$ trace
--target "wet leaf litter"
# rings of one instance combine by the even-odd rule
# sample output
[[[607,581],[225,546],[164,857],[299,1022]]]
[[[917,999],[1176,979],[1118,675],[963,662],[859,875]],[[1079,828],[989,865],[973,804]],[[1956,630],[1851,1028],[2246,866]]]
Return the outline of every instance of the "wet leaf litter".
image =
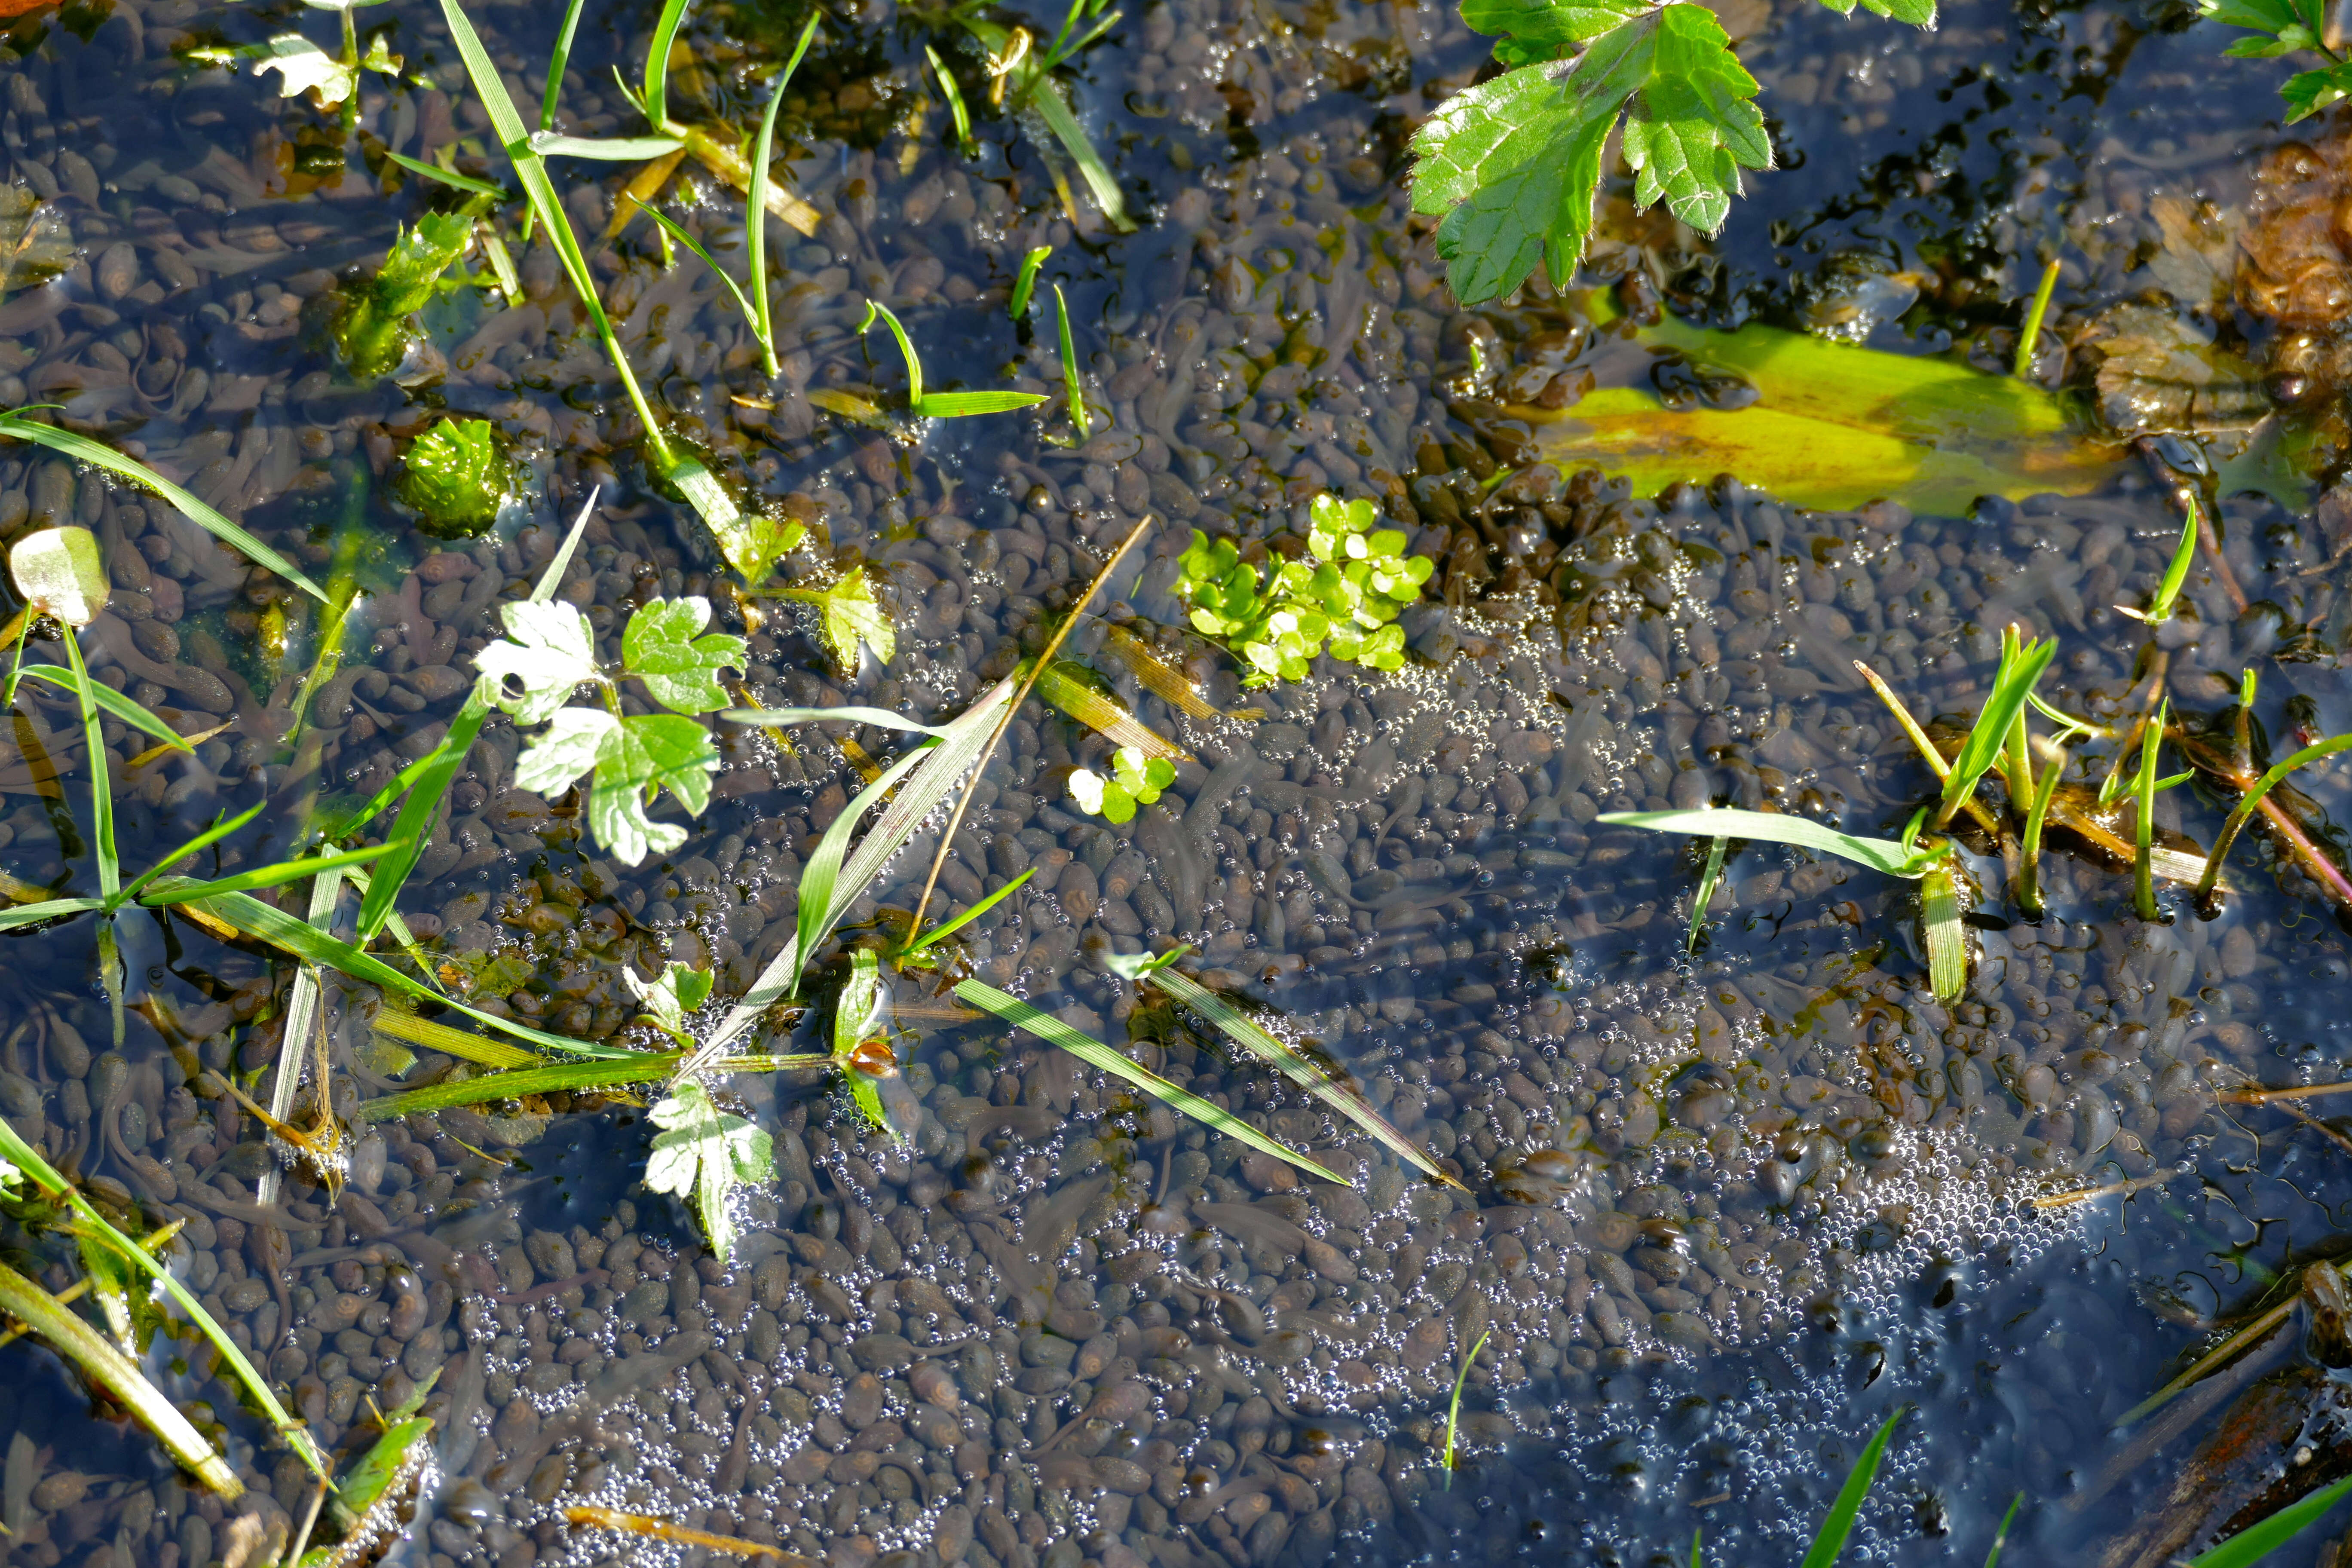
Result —
[[[1042,634],[1135,519],[1170,516],[1137,585],[1080,624],[1070,650],[1192,761],[1130,826],[1070,810],[1061,774],[1116,775],[1115,749],[1024,707],[941,879],[958,907],[1028,875],[946,958],[1215,1095],[1292,1147],[1350,1146],[1237,1061],[1216,1023],[1087,964],[1184,936],[1203,940],[1196,983],[1353,1074],[1381,1110],[1473,1184],[1516,1201],[1444,1200],[1401,1185],[1368,1144],[1351,1189],[1227,1147],[895,981],[887,1007],[903,1087],[918,1100],[910,1153],[897,1161],[831,1089],[769,1085],[749,1111],[775,1142],[763,1237],[708,1272],[695,1222],[617,1180],[618,1099],[533,1092],[386,1122],[337,1197],[296,1175],[273,1212],[257,1200],[262,1130],[180,1061],[240,1075],[278,1071],[286,1017],[258,952],[133,963],[124,1049],[86,997],[33,983],[10,1069],[59,1152],[105,1150],[98,1170],[142,1202],[185,1204],[225,1320],[244,1325],[304,1419],[352,1453],[444,1368],[427,1394],[442,1473],[410,1527],[452,1561],[598,1550],[561,1534],[560,1511],[877,1552],[1304,1560],[1607,1519],[1633,1531],[1718,1487],[1680,1489],[1708,1452],[1609,1449],[1622,1392],[1728,1363],[1826,1295],[2010,1249],[2026,1268],[2065,1233],[1988,1220],[1990,1239],[1938,1231],[1902,1173],[2005,1150],[1951,1178],[1959,1192],[2076,1180],[2107,1151],[2130,1180],[2209,1155],[2217,1181],[2251,1163],[2189,1149],[2212,1095],[2202,1062],[2284,1074],[2229,1017],[2180,1021],[2169,1003],[2235,984],[2251,992],[2281,942],[2326,949],[2261,923],[2151,933],[2110,952],[2112,868],[2068,863],[2052,890],[2058,941],[2011,942],[1980,1017],[1912,1010],[1925,963],[1848,935],[1898,929],[1875,896],[1751,847],[1727,858],[1731,910],[1784,944],[1768,966],[1735,940],[1697,1000],[1665,958],[1681,943],[1689,868],[1596,825],[1601,811],[1741,805],[1828,808],[1856,831],[1896,832],[1873,808],[1917,793],[1916,764],[1849,672],[1871,654],[1926,715],[1974,712],[1996,653],[1969,630],[2023,617],[2038,631],[2136,599],[2162,574],[2178,525],[2142,490],[1966,524],[1885,507],[1827,528],[1746,488],[1671,491],[1661,506],[1559,475],[1484,483],[1523,459],[1506,416],[1459,419],[1415,363],[1460,365],[1466,319],[1423,286],[1412,256],[1339,206],[1370,195],[1352,151],[1317,124],[1313,96],[1379,87],[1397,42],[1377,30],[1329,58],[1219,16],[1281,151],[1254,155],[1244,186],[1171,184],[1173,227],[1196,237],[1173,303],[1075,339],[1108,396],[1081,441],[878,448],[813,395],[891,398],[853,346],[860,300],[874,292],[908,323],[937,380],[1035,392],[1067,374],[1059,342],[1037,343],[1035,389],[1001,368],[1017,344],[959,351],[952,307],[1001,286],[997,247],[966,238],[905,249],[908,224],[997,225],[1034,199],[1008,258],[1085,225],[1084,193],[1035,178],[1011,189],[892,140],[795,184],[840,221],[821,258],[783,256],[810,376],[754,386],[728,358],[748,346],[708,276],[659,268],[649,229],[614,284],[631,353],[659,355],[665,411],[741,439],[709,465],[847,546],[903,647],[825,637],[809,600],[753,626],[698,525],[586,454],[568,334],[470,343],[499,318],[442,292],[417,312],[446,369],[438,384],[520,454],[531,532],[395,554],[376,567],[347,662],[301,693],[324,719],[278,761],[276,681],[243,656],[274,610],[294,669],[313,668],[324,620],[285,596],[257,602],[183,511],[38,459],[7,479],[22,521],[91,526],[122,607],[93,624],[127,693],[192,736],[234,721],[195,766],[163,760],[134,832],[162,850],[293,778],[343,812],[373,797],[451,722],[476,656],[528,594],[589,488],[620,498],[556,583],[615,662],[630,612],[701,596],[745,640],[747,707],[908,710],[940,727],[1002,674],[990,658],[1027,626]],[[144,456],[331,581],[337,519],[429,427],[404,394],[292,376],[227,343],[301,340],[333,233],[360,233],[372,258],[393,241],[306,189],[268,225],[269,185],[319,177],[317,126],[251,85],[194,79],[225,163],[140,174],[127,154],[102,173],[169,216],[170,243],[99,201],[79,205],[77,149],[20,162],[103,259],[17,372],[109,411],[204,413],[220,447],[158,418]],[[801,929],[790,896],[814,844],[903,741],[845,717],[787,733],[713,730],[713,805],[683,856],[633,870],[601,853],[583,801],[520,790],[520,736],[499,719],[443,783],[449,811],[417,847],[408,935],[479,1001],[542,1034],[640,1049],[646,1001],[620,984],[677,961],[746,990],[768,944]],[[1168,630],[1184,527],[1306,539],[1325,488],[1399,479],[1441,565],[1424,605],[1398,618],[1412,655],[1393,683],[1340,670],[1212,723],[1165,692],[1235,711],[1231,666]],[[67,1551],[152,1520],[126,1550],[289,1546],[310,1508],[258,1467],[252,1489],[276,1507],[214,1517],[79,1428],[35,1426],[16,1521]],[[2279,514],[2224,510],[2224,552],[2189,589],[2175,698],[2216,715],[2244,657],[2327,647],[2329,587],[2294,576],[2326,556]],[[78,724],[32,704],[11,874],[45,885],[77,864],[45,783],[79,801]],[[475,1046],[462,1035],[385,1077],[373,1026],[390,1001],[330,978],[323,1039],[338,1096],[440,1079]],[[852,62],[814,55],[810,95],[784,107],[786,135],[900,136]],[[1131,18],[1144,104],[1230,107],[1171,15]],[[425,162],[451,140],[463,84],[403,85],[378,139]],[[1510,1496],[1492,1519],[1428,1500],[1434,1429],[1460,1356],[1463,1472],[1435,1496]],[[675,121],[763,107],[722,27]],[[58,59],[114,59],[121,37],[55,32],[22,76],[46,102],[82,85]],[[1799,1484],[1768,1460],[1730,1469],[1756,1521],[1806,1516]],[[2119,637],[2070,673],[2061,703],[2139,688]],[[1497,374],[1547,367],[1549,321],[1501,312]],[[814,970],[809,1014],[767,1021],[814,1053],[833,1018],[837,974]],[[163,337],[200,297],[235,326],[215,343]],[[1306,212],[1339,237],[1310,252],[1267,215]],[[786,569],[812,595],[848,579],[838,557]],[[1648,965],[1611,974],[1604,957],[1656,931]],[[2225,582],[2280,605],[2241,625]],[[1818,1409],[1809,1418],[1864,1433],[1878,1423]]]

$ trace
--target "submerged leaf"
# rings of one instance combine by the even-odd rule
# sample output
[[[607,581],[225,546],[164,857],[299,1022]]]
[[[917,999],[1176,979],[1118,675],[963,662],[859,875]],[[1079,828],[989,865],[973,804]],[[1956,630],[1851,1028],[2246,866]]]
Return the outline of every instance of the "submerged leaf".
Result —
[[[642,715],[626,718],[607,731],[599,742],[588,816],[597,840],[624,863],[636,866],[652,852],[674,850],[687,840],[684,827],[651,819],[646,810],[656,792],[665,788],[696,816],[709,805],[711,776],[719,766],[719,757],[708,731],[692,719],[672,715]]]
[[[99,539],[87,529],[70,525],[35,531],[18,540],[9,552],[10,574],[18,591],[30,606],[75,628],[89,625],[106,605],[110,591]]]
[[[656,700],[676,712],[692,714],[714,711],[726,707],[730,699],[716,679],[722,668],[743,669],[747,657],[745,639],[730,634],[702,634],[710,618],[709,603],[698,595],[671,600],[651,599],[633,615],[623,637],[624,660],[630,673],[641,680]]]
[[[650,1190],[675,1194],[693,1202],[714,1252],[723,1264],[734,1244],[735,1227],[727,1209],[728,1200],[738,1184],[764,1183],[773,1165],[771,1136],[744,1118],[721,1111],[700,1084],[684,1080],[649,1111],[649,1121],[666,1130],[655,1138],[647,1161],[644,1181]]]
[[[2102,424],[2119,437],[2162,434],[2195,435],[2251,428],[2272,410],[2258,368],[2217,344],[2211,329],[2162,306],[2126,301],[2102,313],[2083,341],[2103,355],[2095,374]]]
[[[401,484],[403,499],[420,512],[421,531],[439,538],[470,538],[485,533],[495,522],[508,489],[509,468],[499,449],[495,428],[487,419],[444,418],[416,440],[407,457]]]
[[[877,601],[861,563],[853,566],[836,584],[811,594],[819,609],[822,641],[845,670],[855,671],[859,662],[858,645],[861,640],[873,651],[878,663],[887,664],[896,652],[895,627]]]
[[[53,205],[40,200],[33,192],[20,184],[0,185],[0,296],[47,281],[72,265],[78,255],[68,224]]]

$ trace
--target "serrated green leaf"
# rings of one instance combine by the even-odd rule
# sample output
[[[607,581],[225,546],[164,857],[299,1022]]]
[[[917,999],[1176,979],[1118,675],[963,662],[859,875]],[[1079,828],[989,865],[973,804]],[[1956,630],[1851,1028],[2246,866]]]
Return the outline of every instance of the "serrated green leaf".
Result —
[[[822,638],[842,668],[853,671],[859,666],[858,643],[862,640],[872,649],[878,662],[887,664],[895,653],[895,628],[877,600],[861,564],[854,565],[838,582],[816,593]]]
[[[713,988],[714,976],[681,963],[671,963],[654,981],[642,981],[627,963],[620,966],[623,981],[656,1025],[689,1049],[693,1042],[684,1034],[685,1017],[704,1003]]]
[[[525,728],[549,722],[583,683],[601,679],[593,630],[584,612],[566,602],[516,601],[503,605],[501,615],[509,635],[483,648],[475,660],[480,673],[478,689],[485,701],[503,709]],[[509,692],[509,682],[520,688],[519,693]]]
[[[737,1232],[727,1211],[727,1201],[738,1184],[765,1182],[773,1166],[772,1142],[769,1135],[744,1118],[720,1110],[701,1084],[684,1080],[647,1113],[651,1122],[666,1130],[654,1138],[643,1180],[650,1190],[675,1194],[694,1204],[714,1252],[725,1262]]]
[[[2297,74],[2280,88],[2280,95],[2291,111],[2285,119],[2292,124],[2352,95],[2352,61]]]
[[[590,823],[598,841],[625,864],[637,865],[653,852],[667,853],[685,844],[686,831],[677,825],[654,821],[646,811],[658,790],[667,789],[695,816],[708,806],[711,779],[719,759],[708,731],[692,719],[672,715],[641,715],[621,720],[599,739],[589,810]]]
[[[1732,54],[1730,40],[1711,12],[1697,5],[1673,4],[1657,12],[1658,26],[1651,75],[1636,94],[1622,142],[1628,162],[1637,172],[1635,204],[1642,208],[1664,199],[1678,219],[1705,233],[1717,233],[1727,217],[1730,199],[1741,190],[1738,167],[1769,168],[1772,150],[1753,100],[1759,85]]]
[[[550,798],[559,796],[584,773],[594,768],[606,736],[618,728],[621,721],[602,709],[563,708],[552,714],[549,726],[517,760],[515,787]]]
[[[716,711],[731,700],[716,678],[721,669],[744,668],[747,657],[745,639],[727,633],[702,634],[710,618],[709,603],[698,595],[679,599],[651,599],[633,615],[622,638],[624,659],[628,671],[641,680],[656,700],[677,713],[694,714]]]
[[[1647,0],[1585,0],[1580,5],[1563,0],[1465,0],[1460,12],[1463,22],[1479,34],[1506,36],[1525,45],[1557,47],[1594,38],[1649,9]]]

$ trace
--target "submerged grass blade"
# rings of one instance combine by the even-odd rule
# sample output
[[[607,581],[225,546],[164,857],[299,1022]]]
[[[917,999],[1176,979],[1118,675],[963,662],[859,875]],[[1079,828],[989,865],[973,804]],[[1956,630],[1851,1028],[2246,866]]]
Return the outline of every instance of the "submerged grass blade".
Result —
[[[176,1460],[223,1499],[236,1500],[246,1489],[232,1468],[216,1453],[183,1414],[141,1372],[131,1359],[37,1285],[12,1268],[0,1264],[0,1309],[14,1316],[92,1382],[106,1389],[154,1434]]]
[[[467,193],[504,200],[509,194],[500,186],[428,163],[387,149],[383,156],[397,165],[421,176]]]
[[[1034,685],[1038,695],[1072,719],[1086,725],[1122,747],[1133,746],[1149,756],[1173,761],[1189,760],[1190,754],[1141,722],[1118,700],[1078,678],[1073,666],[1058,663],[1041,671]]]
[[[1080,439],[1085,441],[1090,434],[1089,419],[1080,382],[1067,305],[1061,285],[1057,282],[1054,286],[1056,303],[1060,356],[1067,405],[1071,419]]]
[[[2025,1493],[2020,1491],[2014,1497],[2001,1522],[1989,1553],[1985,1568],[1998,1568],[1998,1563],[2011,1526],[2024,1500]]]
[[[1034,247],[1025,253],[1013,287],[1009,302],[1009,316],[1017,322],[1028,313],[1035,279],[1043,262],[1049,258],[1054,247],[1047,245]]]
[[[1830,1568],[1844,1547],[1878,1469],[1895,1427],[1903,1413],[1899,1410],[1886,1420],[1870,1441],[1839,1492],[1801,1564],[1801,1568]]]
[[[1686,952],[1696,953],[1710,903],[1720,878],[1729,840],[1722,837],[1715,837],[1710,842],[1703,872],[1695,898],[1686,939]]]
[[[2060,276],[2061,260],[2053,256],[2046,264],[2025,317],[2013,361],[2012,374],[2021,379],[2032,379],[2039,336]]]
[[[2151,853],[2155,798],[2158,788],[2157,771],[2168,708],[2168,698],[2160,700],[2155,719],[2144,730],[2136,795],[2135,900],[2141,920],[2154,922],[2158,916],[2153,889]],[[2217,857],[2208,864],[2218,864]]]
[[[314,929],[303,921],[242,893],[232,892],[188,901],[188,907],[209,916],[242,934],[362,981],[414,998],[452,1007],[480,1023],[530,1043],[572,1056],[611,1059],[633,1055],[625,1049],[556,1036],[478,1010],[433,990],[359,949]]]
[[[184,753],[194,752],[185,738],[141,704],[101,682],[91,681],[78,685],[67,671],[47,665],[26,665],[21,671],[22,677],[38,679],[77,693],[86,689],[89,696],[104,712]]]
[[[541,1059],[530,1052],[409,1014],[387,1004],[369,1023],[373,1032],[411,1044],[415,1044],[481,1065],[502,1068],[529,1067]]]
[[[985,896],[961,914],[933,929],[928,933],[901,951],[899,957],[901,963],[915,957],[985,913],[1024,884],[1035,874],[1035,868],[1032,867],[1009,882]]]
[[[973,147],[971,117],[956,79],[932,46],[926,44],[925,54],[944,96],[957,136],[959,147],[969,155]]]
[[[804,957],[814,953],[864,888],[842,889],[840,872],[856,826],[887,793],[922,762],[940,742],[931,742],[896,760],[855,797],[825,830],[803,871],[798,887],[798,908],[794,950]],[[787,999],[797,994],[800,971],[795,969],[783,994]]]
[[[2053,755],[2045,759],[2044,771],[2038,780],[2023,828],[2018,892],[2020,908],[2031,918],[2039,919],[2042,909],[2039,885],[2039,862],[2043,831],[2054,794],[2067,761],[2063,746],[2053,742]]]
[[[112,1225],[4,1119],[0,1119],[0,1157],[5,1157],[42,1189],[71,1206],[81,1227],[156,1281],[214,1346],[243,1387],[319,1479],[331,1479],[331,1472],[325,1457],[302,1426],[289,1414],[242,1350],[173,1272]]]
[[[1192,1094],[1136,1063],[1119,1052],[1023,1001],[982,982],[967,980],[955,987],[954,995],[1016,1027],[1025,1028],[1092,1066],[1122,1079],[1176,1110],[1252,1148],[1281,1159],[1315,1177],[1335,1182],[1340,1179],[1331,1171],[1286,1145],[1261,1133],[1223,1108]]]
[[[2231,811],[2221,833],[2207,859],[2206,869],[2196,889],[2200,902],[2210,900],[2221,865],[2245,824],[2271,791],[2301,767],[2352,749],[2352,732],[2328,739],[2302,749],[2269,768]]]
[[[197,525],[324,603],[329,595],[285,558],[217,510],[140,462],[85,437],[33,421],[13,412],[0,414],[0,434],[49,447],[75,459],[96,466],[155,492]]]
[[[1850,835],[1803,817],[1735,808],[1601,814],[1595,821],[1705,837],[1729,837],[1790,845],[1834,855],[1890,875],[1916,879],[1941,850],[1908,850],[1898,842]]]
[[[1447,1473],[1445,1482],[1447,1489],[1451,1486],[1452,1473],[1454,1468],[1459,1410],[1463,1390],[1469,1372],[1492,1331],[1483,1331],[1459,1367],[1450,1400],[1442,1462]]]
[[[551,1092],[578,1090],[652,1081],[667,1076],[683,1058],[681,1052],[634,1053],[635,1059],[553,1064],[489,1073],[478,1078],[434,1084],[414,1090],[362,1102],[351,1112],[354,1123],[376,1123],[412,1114],[428,1113],[454,1107]]]
[[[738,709],[724,710],[719,717],[730,721],[766,728],[772,728],[809,722],[842,722],[861,724],[940,738],[947,732],[946,727],[924,725],[888,710],[850,705],[833,708]]]
[[[771,291],[766,265],[766,226],[775,124],[783,92],[809,47],[823,13],[814,6],[785,65],[772,84],[756,140],[751,166],[746,219],[750,272],[755,307],[755,330],[763,353],[763,371],[772,382],[781,372],[775,349]]]
[[[1334,1080],[1328,1072],[1194,980],[1165,966],[1153,970],[1146,978],[1173,999],[1201,1014],[1244,1051],[1270,1065],[1378,1141],[1412,1167],[1443,1184],[1459,1189],[1463,1186],[1377,1111],[1359,1092]]]
[[[1121,233],[1131,232],[1135,226],[1127,214],[1118,183],[1079,122],[1058,87],[1045,72],[1035,72],[1026,97],[1027,106],[1034,108],[1075,163],[1112,229]]]
[[[1957,873],[1947,865],[1928,868],[1921,878],[1921,920],[1924,946],[1927,956],[1931,990],[1937,1000],[1948,1005],[1958,1000],[1966,988],[1968,963]]]
[[[2348,1476],[2314,1493],[2221,1542],[2190,1561],[2189,1568],[2248,1568],[2286,1543],[2328,1512],[2352,1488],[2352,1476]]]

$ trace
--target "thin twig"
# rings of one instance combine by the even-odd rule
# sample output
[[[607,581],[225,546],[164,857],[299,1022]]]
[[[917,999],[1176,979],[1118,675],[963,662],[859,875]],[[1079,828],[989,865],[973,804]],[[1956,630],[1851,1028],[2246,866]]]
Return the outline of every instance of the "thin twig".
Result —
[[[1147,513],[1109,557],[1038,656],[986,742],[971,772],[971,782],[977,783],[1045,668],[1048,667],[1087,606],[1129,550],[1156,521],[1156,514]],[[969,784],[959,796],[943,832],[908,932],[909,942],[920,934],[924,914],[973,795],[973,789]]]
[[[790,1565],[815,1566],[812,1560],[779,1546],[695,1530],[661,1520],[596,1506],[576,1505],[564,1510],[564,1519],[574,1529],[598,1529],[627,1532],[659,1540],[705,1547],[740,1556],[772,1556]]]
[[[291,1546],[282,1560],[287,1568],[292,1568],[300,1563],[308,1545],[330,1488],[330,1482],[321,1477],[318,1481],[303,1521]]]
[[[2218,1097],[2221,1101],[2240,1103],[2263,1103],[2274,1100],[2315,1097],[2352,1092],[2352,1079],[2330,1084],[2273,1088],[2242,1089],[2224,1092]]]
[[[2039,1209],[2053,1209],[2094,1201],[2109,1196],[2127,1196],[2141,1191],[2167,1185],[2187,1173],[2173,1172],[2116,1182],[2101,1186],[2038,1195],[2027,1200],[2028,1206]]]

